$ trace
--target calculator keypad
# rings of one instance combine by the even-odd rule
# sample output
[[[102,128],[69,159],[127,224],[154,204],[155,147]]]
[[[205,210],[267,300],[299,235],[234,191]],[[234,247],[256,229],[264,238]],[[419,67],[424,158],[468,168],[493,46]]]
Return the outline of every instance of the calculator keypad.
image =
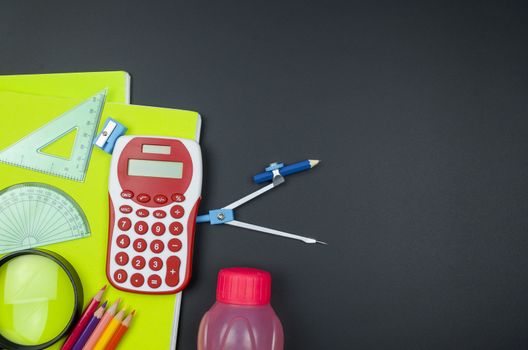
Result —
[[[181,260],[176,254],[182,250],[182,241],[175,237],[184,233],[184,226],[180,220],[186,220],[184,207],[185,195],[177,193],[173,194],[168,198],[163,195],[157,194],[152,196],[145,193],[140,193],[135,197],[138,202],[144,203],[152,200],[158,204],[166,204],[168,206],[153,210],[151,218],[149,210],[142,208],[133,209],[133,205],[124,204],[119,207],[120,216],[117,221],[117,229],[120,233],[115,236],[117,247],[123,249],[115,255],[116,263],[122,268],[114,272],[114,281],[122,284],[129,283],[134,287],[139,288],[146,284],[153,290],[159,289],[164,285],[171,287],[177,286],[180,281]],[[125,190],[121,193],[123,198],[132,199],[135,195],[130,191]],[[147,260],[143,254],[152,256]],[[126,252],[132,252],[130,257]],[[170,252],[168,258],[166,252]]]

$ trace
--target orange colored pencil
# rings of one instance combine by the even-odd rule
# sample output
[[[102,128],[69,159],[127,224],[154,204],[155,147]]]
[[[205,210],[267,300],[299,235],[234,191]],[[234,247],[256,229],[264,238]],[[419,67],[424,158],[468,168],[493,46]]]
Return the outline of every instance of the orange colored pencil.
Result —
[[[102,334],[110,322],[114,317],[121,299],[117,299],[115,303],[107,310],[90,337],[84,346],[82,350],[92,350]]]
[[[114,334],[106,346],[105,350],[114,350],[117,346],[124,335],[127,331],[135,314],[135,310],[130,314],[128,315]]]
[[[112,319],[106,328],[101,335],[92,350],[104,350],[109,341],[114,334],[122,323],[125,313],[125,309],[119,311],[116,316],[112,318]]]

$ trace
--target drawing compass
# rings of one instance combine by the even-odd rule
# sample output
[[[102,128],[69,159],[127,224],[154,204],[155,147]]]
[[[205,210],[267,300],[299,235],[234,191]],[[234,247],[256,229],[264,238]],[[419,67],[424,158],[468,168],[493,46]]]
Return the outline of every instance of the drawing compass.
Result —
[[[254,181],[258,183],[264,182],[263,177],[266,177],[266,180],[270,179],[271,183],[252,193],[222,208],[209,211],[209,214],[197,216],[197,223],[209,223],[212,225],[225,224],[259,232],[302,241],[311,244],[318,243],[327,245],[327,243],[311,238],[269,228],[235,220],[234,210],[240,206],[279,186],[285,182],[285,176],[297,172],[310,169],[320,161],[309,160],[286,166],[282,163],[271,163],[264,173],[259,174],[254,177]],[[289,170],[285,172],[284,169]]]

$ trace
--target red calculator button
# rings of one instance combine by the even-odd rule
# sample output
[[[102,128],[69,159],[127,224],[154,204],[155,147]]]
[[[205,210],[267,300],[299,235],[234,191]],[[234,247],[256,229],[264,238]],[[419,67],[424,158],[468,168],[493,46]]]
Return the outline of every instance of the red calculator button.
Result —
[[[121,197],[125,199],[132,199],[134,197],[134,193],[132,191],[128,190],[123,190],[121,193]]]
[[[121,252],[116,255],[115,260],[117,264],[123,266],[127,264],[129,260],[129,257],[126,253],[122,252]]]
[[[176,205],[172,207],[170,211],[171,212],[171,216],[176,219],[183,217],[185,212],[183,207],[179,205]]]
[[[164,249],[164,243],[160,240],[153,240],[150,245],[150,248],[152,252],[157,253],[161,253]]]
[[[183,202],[185,200],[185,196],[183,194],[175,193],[173,195],[172,193],[171,199],[175,202]]]
[[[133,244],[134,250],[136,250],[138,252],[142,252],[146,250],[147,246],[147,244],[145,240],[140,238],[141,239],[136,239]]]
[[[137,201],[142,202],[140,203],[145,203],[149,202],[151,198],[148,194],[142,193],[137,196]]]
[[[177,286],[179,282],[179,278],[180,260],[178,257],[172,256],[167,259],[167,269],[165,279],[165,281],[168,286],[173,287]]]
[[[168,240],[168,247],[171,252],[177,252],[182,248],[182,244],[180,240],[175,238]]]
[[[142,221],[137,221],[134,227],[136,233],[141,234],[145,234],[148,230],[148,225],[146,222]]]
[[[153,234],[157,236],[160,236],[164,234],[166,230],[166,228],[164,224],[160,222],[157,222],[153,224],[151,229]]]
[[[168,202],[168,198],[166,196],[157,194],[159,195],[154,196],[154,202],[158,203],[159,204],[164,204]]]
[[[154,211],[153,215],[155,216],[153,217],[160,218],[165,218],[166,216],[166,212],[161,210],[157,210],[155,211]]]
[[[131,276],[131,284],[135,287],[140,287],[144,284],[145,280],[144,281],[144,276],[139,273],[136,273]]]
[[[127,279],[128,276],[126,271],[122,269],[119,269],[114,272],[114,280],[119,283],[124,283]]]
[[[156,271],[159,271],[163,266],[163,262],[160,258],[156,257],[153,258],[149,260],[149,266],[152,270]]]
[[[132,212],[132,207],[128,205],[121,205],[119,209],[121,213],[128,214]]]
[[[135,269],[140,270],[144,268],[146,264],[146,261],[144,257],[140,256],[135,256],[132,260],[132,265]]]
[[[132,224],[130,219],[128,218],[120,218],[118,221],[118,229],[122,231],[128,231],[131,227]]]
[[[136,211],[136,215],[140,217],[148,217],[149,213],[149,211],[145,209],[139,209]]]
[[[182,233],[183,231],[183,225],[179,222],[174,222],[169,225],[169,230],[172,235],[178,235]]]
[[[150,275],[148,279],[148,284],[151,288],[155,289],[161,286],[161,277],[160,277],[157,275]]]
[[[118,247],[123,248],[127,248],[130,244],[130,238],[126,235],[119,235],[117,238],[117,243]]]

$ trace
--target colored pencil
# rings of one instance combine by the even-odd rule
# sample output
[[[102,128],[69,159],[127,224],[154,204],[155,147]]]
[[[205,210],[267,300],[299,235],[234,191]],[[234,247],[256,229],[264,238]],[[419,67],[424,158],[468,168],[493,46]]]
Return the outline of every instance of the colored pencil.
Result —
[[[111,321],[99,338],[94,347],[93,350],[104,350],[109,341],[121,324],[123,320],[125,311],[121,310]]]
[[[83,350],[92,350],[95,345],[102,334],[112,319],[115,315],[120,299],[118,299],[105,313],[101,319],[101,320],[94,330],[86,343],[83,348]]]
[[[84,330],[72,349],[73,350],[82,350],[83,347],[100,321],[105,311],[106,306],[107,302],[106,302],[100,306],[98,310],[94,314],[94,315]]]
[[[93,314],[97,309],[101,301],[103,295],[106,289],[105,285],[92,299],[89,304],[86,308],[77,324],[61,348],[61,350],[71,350],[92,318]]]
[[[105,349],[106,350],[115,350],[124,335],[127,331],[135,314],[135,310],[130,314],[128,315],[114,334],[108,343]]]

